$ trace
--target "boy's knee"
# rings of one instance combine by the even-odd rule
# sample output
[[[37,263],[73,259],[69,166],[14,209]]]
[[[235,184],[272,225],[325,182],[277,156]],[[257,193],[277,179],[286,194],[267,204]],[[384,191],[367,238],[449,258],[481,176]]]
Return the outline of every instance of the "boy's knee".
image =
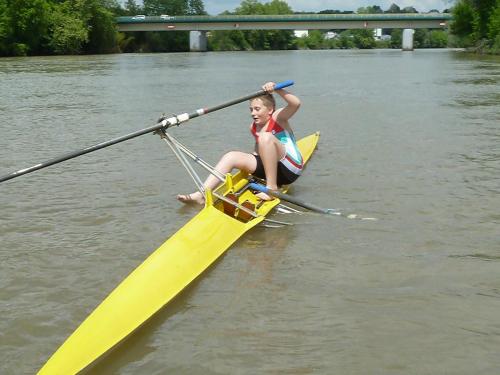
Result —
[[[237,151],[230,151],[226,153],[225,153],[223,157],[226,160],[234,160],[237,156]]]
[[[275,137],[272,133],[268,132],[266,132],[259,135],[259,145],[262,144],[268,144],[273,142]]]

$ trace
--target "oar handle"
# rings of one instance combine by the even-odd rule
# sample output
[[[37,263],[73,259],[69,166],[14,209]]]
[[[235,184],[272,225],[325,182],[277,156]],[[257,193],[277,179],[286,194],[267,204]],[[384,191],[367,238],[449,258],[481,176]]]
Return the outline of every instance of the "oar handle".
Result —
[[[287,80],[276,84],[275,86],[275,90],[279,90],[292,85],[294,84],[294,81],[292,80]]]

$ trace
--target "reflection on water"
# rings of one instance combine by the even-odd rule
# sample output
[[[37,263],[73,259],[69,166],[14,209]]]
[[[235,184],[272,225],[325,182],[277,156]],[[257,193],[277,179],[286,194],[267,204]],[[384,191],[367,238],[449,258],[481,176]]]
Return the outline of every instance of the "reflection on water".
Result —
[[[241,270],[239,283],[242,287],[259,288],[265,285],[267,289],[273,285],[279,288],[284,287],[275,285],[274,268],[281,261],[290,242],[292,242],[296,236],[294,230],[287,226],[279,228],[258,228],[251,237],[246,238],[242,246],[249,250],[245,252],[246,264]],[[254,276],[257,272],[258,276]]]
[[[486,261],[499,261],[500,259],[500,254],[499,256],[495,256],[486,254],[468,254],[470,255],[451,256],[449,257],[456,258],[460,258],[458,259],[464,258],[468,258]]]
[[[297,137],[321,130],[320,146],[304,174],[293,186],[291,193],[319,205],[378,219],[374,221],[311,214],[274,216],[295,225],[278,229],[258,227],[245,235],[209,270],[138,333],[96,367],[93,373],[235,373],[242,373],[437,374],[497,374],[500,364],[498,355],[500,268],[499,214],[500,168],[500,61],[495,57],[478,57],[452,51],[419,50],[412,53],[397,51],[298,51],[50,57],[0,59],[0,174],[152,125],[161,113],[180,113],[216,104],[256,91],[264,81],[295,79],[294,90],[304,103],[292,122]],[[191,182],[157,136],[148,135],[0,184],[0,346],[0,373],[33,373],[89,313],[126,275],[197,212],[193,207],[180,207],[174,195],[192,190]],[[229,149],[251,150],[253,146],[248,130],[250,120],[246,103],[196,119],[171,132],[211,164]]]
[[[496,84],[500,81],[500,74],[497,63],[488,61],[481,61],[469,66],[465,66],[460,73],[465,73],[474,77],[454,81],[459,89],[460,96],[456,97],[456,104],[465,120],[462,136],[469,141],[464,150],[456,155],[457,163],[463,170],[463,180],[470,192],[479,197],[492,197],[500,191],[499,176],[500,170],[500,146],[498,141],[500,137],[500,113],[499,109],[500,97]],[[486,109],[491,106],[491,110]]]

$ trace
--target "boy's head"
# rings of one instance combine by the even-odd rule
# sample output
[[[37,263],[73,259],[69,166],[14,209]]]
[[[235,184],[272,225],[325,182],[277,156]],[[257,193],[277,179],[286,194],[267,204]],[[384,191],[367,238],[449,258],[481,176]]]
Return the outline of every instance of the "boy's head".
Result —
[[[252,103],[256,100],[260,100],[262,104],[263,105],[269,109],[273,110],[274,111],[276,103],[275,104],[275,100],[272,94],[265,94],[255,98],[250,101]]]

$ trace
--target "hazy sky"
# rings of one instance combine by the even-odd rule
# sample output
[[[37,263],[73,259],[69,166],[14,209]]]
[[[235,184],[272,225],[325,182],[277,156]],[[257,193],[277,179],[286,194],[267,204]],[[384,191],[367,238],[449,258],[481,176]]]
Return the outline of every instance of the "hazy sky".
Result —
[[[413,6],[420,12],[426,12],[432,9],[436,9],[440,11],[449,8],[452,4],[454,0],[285,0],[294,11],[309,11],[316,12],[327,9],[350,10],[355,11],[360,7],[372,5],[378,5],[384,10],[388,9],[393,2],[401,8],[408,6]],[[232,11],[241,4],[241,0],[204,0],[205,9],[209,14],[214,15],[218,14],[226,10]],[[260,2],[268,2],[264,0]]]

